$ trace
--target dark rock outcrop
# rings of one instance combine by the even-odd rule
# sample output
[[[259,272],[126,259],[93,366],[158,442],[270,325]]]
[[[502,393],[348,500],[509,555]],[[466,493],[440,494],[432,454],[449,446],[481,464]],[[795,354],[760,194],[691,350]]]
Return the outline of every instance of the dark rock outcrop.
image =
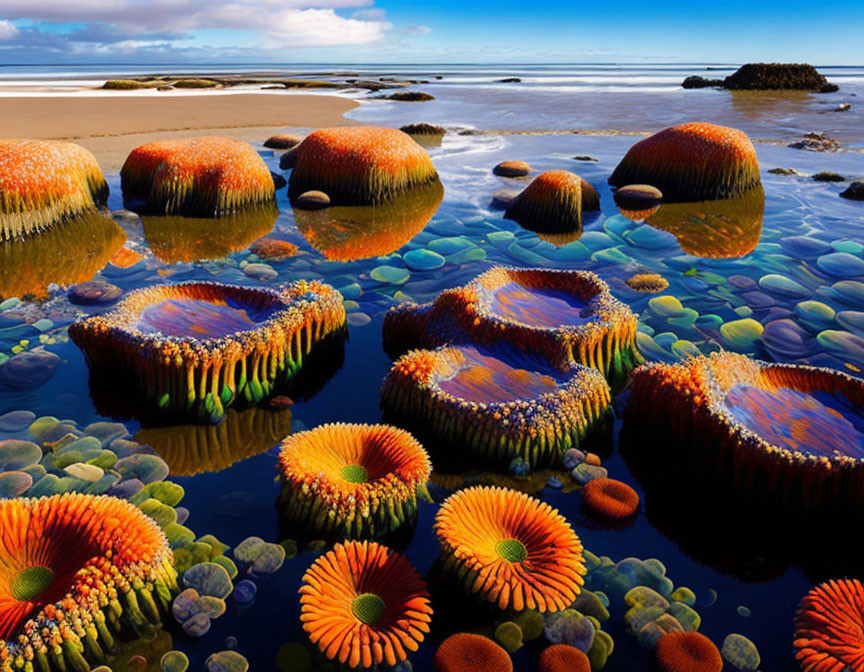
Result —
[[[733,74],[725,78],[723,82],[724,87],[731,90],[797,90],[819,92],[832,92],[838,89],[837,85],[831,83],[812,66],[808,64],[750,63],[741,67]]]
[[[847,199],[859,201],[864,201],[864,181],[858,180],[851,183],[847,189],[840,193],[840,196]]]
[[[838,151],[841,147],[840,143],[824,134],[816,133],[807,133],[802,140],[790,143],[788,147],[796,149],[800,149],[819,152],[832,151]]]
[[[682,87],[686,89],[694,89],[716,87],[723,87],[723,80],[717,79],[711,79],[696,75],[693,76],[689,76],[682,82]]]

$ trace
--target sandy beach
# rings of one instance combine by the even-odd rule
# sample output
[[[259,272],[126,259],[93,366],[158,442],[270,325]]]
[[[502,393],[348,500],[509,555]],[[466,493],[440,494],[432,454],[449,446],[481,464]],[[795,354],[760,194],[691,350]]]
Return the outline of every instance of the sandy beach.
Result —
[[[128,153],[136,147],[151,140],[214,134],[252,141],[261,140],[288,127],[317,127],[349,124],[343,115],[359,104],[349,99],[331,95],[236,93],[224,94],[197,93],[170,95],[98,95],[75,97],[54,96],[4,97],[0,101],[3,119],[3,135],[7,137],[72,140],[93,152],[106,173],[119,171]]]

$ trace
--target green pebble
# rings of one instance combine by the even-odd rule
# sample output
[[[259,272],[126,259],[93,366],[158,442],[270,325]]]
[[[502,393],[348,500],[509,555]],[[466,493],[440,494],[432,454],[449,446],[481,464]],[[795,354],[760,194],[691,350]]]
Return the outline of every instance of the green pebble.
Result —
[[[406,283],[410,277],[410,272],[406,269],[385,265],[377,267],[371,271],[370,276],[374,281],[385,283],[399,285]]]
[[[503,648],[512,654],[523,646],[523,634],[521,628],[515,623],[511,621],[505,621],[497,626],[494,634],[496,639]]]

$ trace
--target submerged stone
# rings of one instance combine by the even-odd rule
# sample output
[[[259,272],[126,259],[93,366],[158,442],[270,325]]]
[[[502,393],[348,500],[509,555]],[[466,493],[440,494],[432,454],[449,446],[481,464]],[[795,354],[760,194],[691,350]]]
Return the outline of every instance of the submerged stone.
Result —
[[[743,672],[754,672],[759,669],[761,658],[757,648],[753,642],[742,635],[733,633],[726,637],[721,648],[721,655],[724,661],[730,665],[733,669]]]
[[[37,445],[31,442],[12,439],[0,441],[0,472],[19,470],[39,463],[43,456],[42,449]]]
[[[223,599],[230,595],[233,589],[231,580],[225,568],[212,562],[204,562],[188,569],[183,575],[183,582],[187,587],[194,588],[201,595],[207,595]]]
[[[445,258],[436,252],[424,249],[418,249],[409,251],[403,255],[403,261],[409,269],[417,271],[424,271],[433,270],[442,267],[446,262]]]

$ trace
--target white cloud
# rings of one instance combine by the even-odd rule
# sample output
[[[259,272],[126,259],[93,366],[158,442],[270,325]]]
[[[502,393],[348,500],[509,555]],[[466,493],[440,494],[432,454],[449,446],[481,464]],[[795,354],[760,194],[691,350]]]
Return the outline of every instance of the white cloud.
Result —
[[[7,40],[12,38],[17,35],[19,31],[16,26],[9,21],[0,20],[0,40]]]

